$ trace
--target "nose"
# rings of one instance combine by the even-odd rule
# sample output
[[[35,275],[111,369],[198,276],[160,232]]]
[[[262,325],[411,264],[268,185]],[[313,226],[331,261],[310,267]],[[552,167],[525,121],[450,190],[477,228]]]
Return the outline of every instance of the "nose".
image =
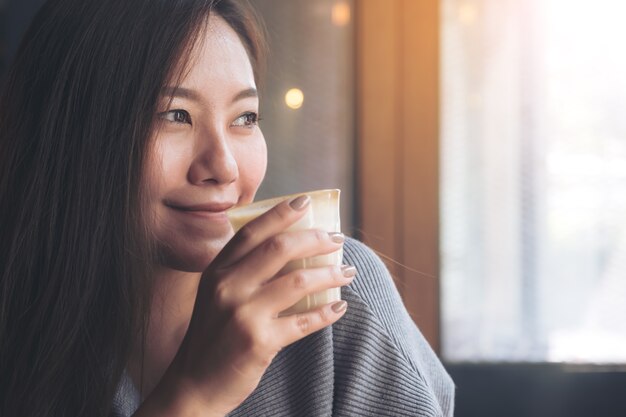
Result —
[[[196,147],[197,151],[189,170],[188,176],[191,183],[196,185],[215,184],[220,185],[229,184],[237,180],[239,173],[237,161],[233,152],[230,146],[226,132],[216,129],[209,132],[204,132],[197,142]]]

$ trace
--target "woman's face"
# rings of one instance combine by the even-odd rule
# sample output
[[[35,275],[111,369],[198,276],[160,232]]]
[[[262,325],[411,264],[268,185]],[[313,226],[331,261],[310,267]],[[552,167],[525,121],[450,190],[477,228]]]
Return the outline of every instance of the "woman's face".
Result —
[[[156,241],[157,249],[164,266],[185,271],[203,271],[231,237],[232,231],[225,213],[230,207],[251,202],[265,174],[267,156],[264,138],[257,124],[258,100],[252,67],[245,49],[236,32],[219,16],[211,16],[206,30],[191,55],[189,69],[178,86],[171,85],[164,88],[146,172],[148,212],[152,214],[149,227]]]

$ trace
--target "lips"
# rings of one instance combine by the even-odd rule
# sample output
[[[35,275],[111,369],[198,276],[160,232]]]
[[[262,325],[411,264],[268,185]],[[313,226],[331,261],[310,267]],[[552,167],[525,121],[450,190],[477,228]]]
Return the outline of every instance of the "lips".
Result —
[[[212,203],[194,204],[188,205],[184,204],[170,203],[169,202],[165,204],[170,207],[178,210],[187,211],[197,211],[210,212],[215,213],[224,212],[229,209],[236,204],[228,202],[220,203]]]
[[[170,208],[180,213],[191,215],[204,218],[223,221],[227,221],[226,211],[235,205],[235,203],[229,202],[213,202],[194,204],[174,202],[169,202],[169,201],[164,204]]]

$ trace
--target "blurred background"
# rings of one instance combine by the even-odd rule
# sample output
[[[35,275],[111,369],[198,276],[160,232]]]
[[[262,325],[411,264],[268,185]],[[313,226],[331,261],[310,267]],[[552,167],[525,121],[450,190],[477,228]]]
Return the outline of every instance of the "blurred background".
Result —
[[[265,21],[270,42],[269,69],[262,92],[261,122],[269,147],[269,169],[260,198],[321,188],[342,188],[342,229],[372,246],[386,262],[412,316],[453,377],[457,386],[456,416],[626,416],[626,198],[626,55],[621,48],[626,35],[626,3],[613,0],[250,0]],[[20,37],[41,1],[0,0],[0,74],[6,70]]]

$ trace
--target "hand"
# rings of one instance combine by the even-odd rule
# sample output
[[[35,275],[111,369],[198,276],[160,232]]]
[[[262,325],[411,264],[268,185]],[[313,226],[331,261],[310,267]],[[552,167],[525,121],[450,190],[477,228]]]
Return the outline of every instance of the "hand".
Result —
[[[329,253],[339,250],[343,242],[343,236],[316,230],[285,232],[288,227],[304,215],[309,199],[300,198],[291,202],[284,202],[244,226],[224,248],[204,273],[199,286],[195,307],[187,333],[174,360],[165,376],[175,385],[179,404],[184,401],[186,409],[221,415],[228,413],[244,401],[256,387],[265,371],[279,351],[286,346],[337,321],[345,312],[346,302],[330,304],[306,313],[278,317],[280,313],[309,293],[350,284],[355,269],[332,266],[300,270],[277,276],[286,263],[292,260]]]

